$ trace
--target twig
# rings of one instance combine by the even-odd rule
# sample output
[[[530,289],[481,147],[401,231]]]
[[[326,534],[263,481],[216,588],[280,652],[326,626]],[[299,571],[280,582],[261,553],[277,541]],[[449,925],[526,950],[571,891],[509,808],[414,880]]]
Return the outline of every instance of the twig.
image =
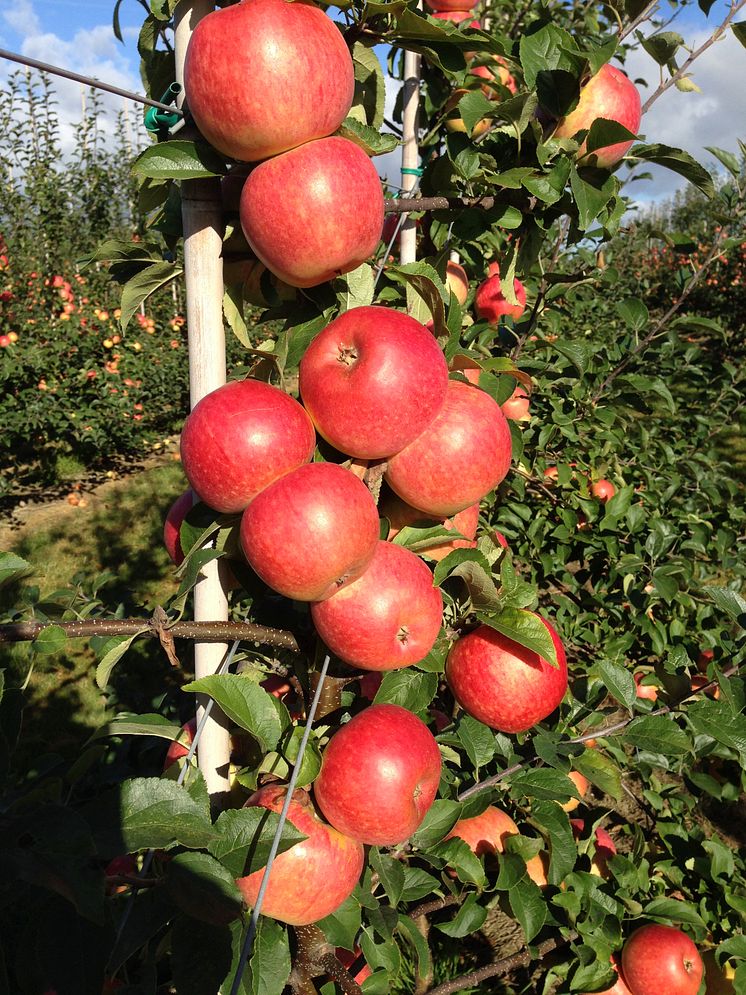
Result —
[[[81,622],[25,622],[0,625],[0,644],[34,640],[46,629],[53,627],[62,629],[68,638],[89,638],[93,636],[121,636],[139,635],[150,637],[160,637],[159,628],[153,625],[150,619],[91,619]],[[301,652],[296,639],[291,632],[248,623],[217,621],[179,621],[165,627],[165,631],[175,638],[179,638],[213,642],[222,642],[238,639],[284,648],[294,652]]]
[[[409,917],[415,920],[421,917],[454,905],[460,904],[462,900],[458,895],[449,895],[442,898],[438,898],[427,902],[422,903],[409,913]]]
[[[425,995],[448,995],[478,984],[486,979],[508,974],[519,968],[528,966],[533,960],[541,959],[556,949],[566,945],[577,935],[573,932],[569,936],[549,939],[538,945],[534,954],[526,950],[475,970],[429,990]]]
[[[643,116],[658,98],[680,79],[684,76],[695,60],[721,38],[724,32],[734,17],[746,4],[746,0],[734,0],[727,15],[721,24],[703,44],[692,52],[680,68],[667,80],[662,82],[641,108]]]
[[[618,37],[618,41],[621,42],[642,23],[649,18],[658,4],[659,0],[651,0],[641,12],[626,26],[621,28]]]
[[[388,214],[400,214],[414,212],[449,210],[461,211],[466,208],[472,208],[476,207],[488,210],[500,205],[511,205],[520,201],[506,192],[498,197],[490,195],[478,197],[447,197],[443,196],[408,198],[388,199],[384,200],[384,211]]]

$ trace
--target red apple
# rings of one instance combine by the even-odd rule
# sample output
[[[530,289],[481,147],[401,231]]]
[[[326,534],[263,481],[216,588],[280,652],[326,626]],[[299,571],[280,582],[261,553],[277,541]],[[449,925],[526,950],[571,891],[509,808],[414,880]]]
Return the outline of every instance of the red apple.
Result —
[[[370,159],[358,145],[340,136],[313,141],[263,162],[254,169],[245,183],[241,197],[240,216],[244,233],[254,253],[280,279],[293,287],[312,287],[356,268],[374,252],[379,242],[383,221],[383,198],[380,178]]]
[[[138,872],[137,857],[133,854],[127,854],[116,857],[109,862],[105,869],[105,877],[109,879],[122,876],[131,877],[136,876]],[[105,893],[109,896],[126,892],[129,888],[128,884],[107,880],[105,884]]]
[[[433,647],[441,626],[443,603],[439,588],[434,586],[432,574],[424,562],[413,552],[389,542],[379,541],[372,560],[362,575],[326,600],[312,605],[311,616],[317,631],[328,647],[348,665],[372,671],[386,671],[409,666],[422,660]]]
[[[468,296],[469,286],[469,278],[464,268],[453,260],[449,260],[446,265],[446,275],[445,280],[446,286],[454,295],[460,305],[464,305]]]
[[[647,676],[644,672],[639,672],[633,675],[636,686],[636,698],[645,699],[655,702],[658,696],[658,689],[655,685],[641,684],[642,680]]]
[[[379,522],[376,506],[366,486],[349,470],[332,463],[314,463],[300,467],[276,481],[255,498],[243,514],[240,530],[241,543],[246,559],[259,576],[274,590],[287,597],[303,601],[322,601],[361,575],[372,559],[378,542]]]
[[[622,950],[621,960],[624,979],[634,995],[695,995],[699,989],[703,973],[703,963],[696,946],[686,934],[674,927],[656,924],[650,924],[638,928],[626,941]]]
[[[549,859],[548,853],[541,851],[526,861],[526,871],[528,876],[538,887],[543,888],[548,887]]]
[[[521,386],[515,388],[512,394],[501,406],[503,413],[507,419],[518,421],[530,421],[531,416],[529,412],[529,397],[525,392]]]
[[[464,21],[471,20],[467,27],[471,28],[480,29],[481,25],[479,21],[474,19],[473,10],[452,10],[448,11],[444,10],[431,14],[434,18],[456,24],[463,24]]]
[[[714,659],[715,654],[713,649],[705,649],[700,652],[697,661],[697,666],[701,673],[706,673],[709,665]]]
[[[363,843],[384,846],[400,843],[414,833],[423,820],[437,793],[441,769],[441,758],[437,743],[425,724],[411,712],[396,704],[369,705],[333,735],[323,755],[321,772],[314,783],[314,794],[322,812],[333,826]]]
[[[314,3],[279,0],[245,0],[238,4],[210,13],[196,25],[187,52],[184,73],[186,97],[190,112],[205,138],[227,156],[246,161],[261,160],[334,133],[348,114],[354,95],[354,67],[349,51],[337,26]]]
[[[288,813],[288,822],[308,837],[277,856],[272,867],[261,911],[263,915],[294,925],[305,925],[319,920],[334,912],[351,894],[363,869],[364,851],[361,845],[325,823],[318,815],[307,791],[295,789]],[[244,807],[260,807],[279,813],[283,807],[287,786],[273,784],[261,788],[249,798]],[[236,882],[247,903],[251,906],[256,901],[263,873],[261,868]]]
[[[519,829],[513,820],[502,810],[494,806],[490,806],[478,816],[458,821],[445,839],[459,838],[465,841],[473,852],[478,856],[491,855],[504,852],[506,837],[519,834]]]
[[[446,679],[457,701],[466,712],[489,726],[502,732],[513,733],[525,731],[553,712],[564,696],[567,686],[567,668],[564,650],[555,630],[545,619],[541,619],[551,636],[556,652],[559,666],[555,668],[548,661],[484,624],[455,642],[448,656],[446,664]]]
[[[194,501],[194,495],[191,489],[188,489],[177,498],[168,511],[164,525],[163,534],[163,542],[170,558],[177,567],[184,561],[184,552],[181,547],[180,534],[181,524],[193,505]]]
[[[510,304],[503,293],[499,272],[495,272],[493,264],[490,275],[477,289],[475,299],[475,307],[478,317],[494,325],[499,324],[501,317],[509,317],[515,320],[520,318],[526,308],[526,292],[524,286],[518,279],[514,279],[514,291],[518,304]]]
[[[310,418],[299,403],[279,389],[258,380],[232,381],[199,400],[185,422],[181,436],[181,457],[184,471],[193,489],[205,503],[219,512],[230,513],[242,511],[256,495],[284,474],[310,461],[315,448],[315,432]]]
[[[504,479],[510,466],[512,451],[512,441],[507,422],[499,406],[487,393],[478,388],[459,381],[449,381],[446,399],[441,410],[430,426],[412,443],[389,460],[385,478],[389,485],[404,501],[428,514],[438,517],[451,516],[478,502]]]
[[[591,863],[590,872],[605,879],[609,877],[610,873],[608,866],[608,859],[617,853],[616,845],[608,832],[601,827],[597,827],[595,831],[595,853]]]
[[[599,118],[615,121],[636,134],[639,128],[641,119],[641,104],[639,92],[634,84],[620,69],[607,64],[582,86],[578,103],[573,111],[560,120],[553,134],[554,138],[572,138],[578,131],[590,129],[593,122]],[[633,143],[632,139],[598,149],[589,156],[585,157],[586,142],[582,144],[578,154],[581,159],[586,158],[601,168],[609,168],[621,160]]]
[[[584,796],[588,792],[590,785],[589,781],[580,772],[572,770],[567,775],[577,789],[579,795]],[[582,802],[577,798],[572,798],[561,806],[563,810],[569,813],[577,809]]]
[[[11,343],[10,337],[6,334],[2,334],[0,337],[0,348],[4,348],[8,347]]]
[[[506,550],[509,550],[509,544],[507,539],[500,531],[494,530],[492,534],[495,540],[500,546]]]
[[[609,481],[605,479],[599,479],[592,484],[591,490],[592,496],[605,503],[617,492],[615,486]]]
[[[472,8],[476,5],[473,3],[469,4],[469,0],[426,0],[426,6],[433,11],[438,12],[448,11],[469,12],[473,15]]]
[[[387,492],[379,501],[379,513],[387,518],[390,523],[389,540],[393,540],[402,529],[417,523],[426,526],[442,525],[446,530],[458,532],[466,538],[449,540],[443,539],[435,540],[433,545],[422,551],[423,555],[433,560],[440,561],[456,548],[476,548],[475,537],[478,525],[479,513],[479,504],[477,503],[455,514],[452,518],[434,519],[403,501],[393,493]]]
[[[366,673],[361,676],[359,683],[361,696],[371,702],[373,701],[381,685],[383,678],[383,673],[379,671]]]
[[[175,763],[181,759],[187,756],[190,747],[196,734],[197,724],[197,718],[193,717],[181,727],[181,731],[178,740],[172,741],[169,746],[164,760],[163,771],[165,771]]]
[[[489,99],[499,99],[500,95],[494,84],[497,82],[508,89],[511,94],[516,94],[517,86],[515,79],[508,69],[504,59],[500,56],[493,56],[493,60],[497,65],[496,73],[486,65],[477,66],[470,69],[470,74],[488,81],[480,87],[482,91]]]
[[[407,446],[432,422],[444,403],[448,382],[448,371],[445,358],[435,338],[422,324],[405,314],[386,307],[370,306],[350,309],[333,321],[314,339],[301,360],[299,371],[299,385],[303,402],[320,434],[336,448],[357,458],[372,459],[390,456]]]

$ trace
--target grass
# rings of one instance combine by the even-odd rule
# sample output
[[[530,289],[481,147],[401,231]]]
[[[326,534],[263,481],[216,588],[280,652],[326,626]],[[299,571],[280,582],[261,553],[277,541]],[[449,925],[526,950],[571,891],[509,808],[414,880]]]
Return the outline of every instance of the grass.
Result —
[[[147,617],[177,589],[172,565],[162,545],[162,526],[167,510],[186,485],[180,465],[174,462],[104,484],[86,496],[87,505],[82,508],[59,502],[33,510],[25,526],[15,535],[4,529],[0,548],[17,553],[31,564],[31,572],[21,582],[0,591],[0,613],[13,610],[20,602],[21,588],[38,589],[36,615],[45,610],[44,599],[64,589],[76,588],[88,593],[96,590],[106,608],[123,616]],[[74,755],[90,732],[101,725],[115,710],[149,711],[160,704],[165,693],[177,700],[175,676],[159,646],[152,640],[138,640],[113,675],[111,685],[103,692],[95,685],[96,656],[86,640],[69,640],[62,652],[43,656],[24,643],[0,651],[0,665],[9,671],[9,683],[20,684],[29,673],[21,754],[54,752],[67,756]]]

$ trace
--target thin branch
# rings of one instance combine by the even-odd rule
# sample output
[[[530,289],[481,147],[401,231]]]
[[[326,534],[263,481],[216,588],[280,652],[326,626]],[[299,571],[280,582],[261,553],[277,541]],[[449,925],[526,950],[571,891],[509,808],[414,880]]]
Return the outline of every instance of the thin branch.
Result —
[[[457,795],[457,801],[463,801],[480,792],[496,785],[506,778],[532,765],[539,758],[534,757],[522,761],[464,790]],[[623,731],[640,715],[632,715],[625,719],[563,742],[573,745],[582,744],[589,740],[609,737]],[[684,696],[645,715],[657,716],[669,714],[685,702],[706,692],[717,685],[718,679],[714,679],[696,690],[691,690]],[[740,671],[740,665],[735,665],[722,672],[724,677],[731,677]]]
[[[34,640],[46,629],[53,627],[62,629],[68,638],[89,638],[93,636],[133,636],[160,637],[161,627],[154,625],[151,619],[131,619],[91,619],[81,622],[25,622],[0,625],[0,644]],[[248,623],[217,621],[178,621],[161,628],[172,637],[210,642],[224,642],[239,639],[284,648],[294,652],[301,652],[296,639],[291,632]]]
[[[443,196],[390,199],[384,200],[384,211],[388,214],[400,214],[414,212],[449,210],[460,211],[466,208],[472,208],[476,207],[489,210],[497,206],[511,205],[515,197],[510,197],[506,191],[502,196],[462,197],[447,197]]]
[[[456,895],[450,895],[442,898],[438,898],[421,904],[417,906],[409,913],[409,917],[415,920],[421,917],[454,905],[461,904],[462,898]]]
[[[534,954],[526,950],[475,970],[429,990],[425,995],[448,995],[476,985],[487,979],[505,975],[522,967],[528,966],[532,961],[541,959],[556,949],[566,945],[577,935],[573,932],[567,937],[559,937],[550,939],[538,945]]]
[[[734,17],[746,4],[746,0],[734,0],[727,15],[721,24],[703,44],[692,52],[680,68],[667,80],[662,82],[641,108],[643,116],[658,98],[685,75],[695,60],[721,38]]]
[[[618,41],[621,42],[641,24],[651,16],[658,4],[659,0],[651,0],[641,12],[627,25],[622,28],[618,35]]]

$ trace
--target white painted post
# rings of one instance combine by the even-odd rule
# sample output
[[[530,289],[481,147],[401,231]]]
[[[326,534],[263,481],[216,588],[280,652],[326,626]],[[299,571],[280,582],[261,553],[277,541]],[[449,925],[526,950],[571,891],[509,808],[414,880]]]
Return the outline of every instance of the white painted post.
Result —
[[[415,170],[420,166],[417,136],[417,122],[420,96],[419,91],[421,57],[415,53],[405,50],[404,59],[402,171],[401,179],[402,197],[406,197],[418,182],[418,175],[407,170]],[[402,226],[400,236],[400,263],[410,263],[416,261],[416,225],[411,218],[407,217]]]
[[[184,258],[189,357],[190,401],[192,407],[204,396],[226,382],[225,340],[222,310],[223,286],[221,253],[223,226],[219,179],[198,179],[183,182],[181,188],[184,237]],[[230,741],[227,718],[214,707],[203,729],[198,748],[198,762],[211,796],[218,796],[229,790]],[[217,560],[206,565],[194,591],[194,616],[196,621],[223,621],[228,619],[228,603]],[[211,0],[181,0],[175,11],[176,82],[183,86],[183,66],[189,39],[197,22],[215,8]],[[211,675],[217,671],[228,649],[228,643],[194,642],[196,679]],[[206,698],[199,695],[197,717],[200,722]],[[179,106],[184,101],[183,89],[179,97]]]

